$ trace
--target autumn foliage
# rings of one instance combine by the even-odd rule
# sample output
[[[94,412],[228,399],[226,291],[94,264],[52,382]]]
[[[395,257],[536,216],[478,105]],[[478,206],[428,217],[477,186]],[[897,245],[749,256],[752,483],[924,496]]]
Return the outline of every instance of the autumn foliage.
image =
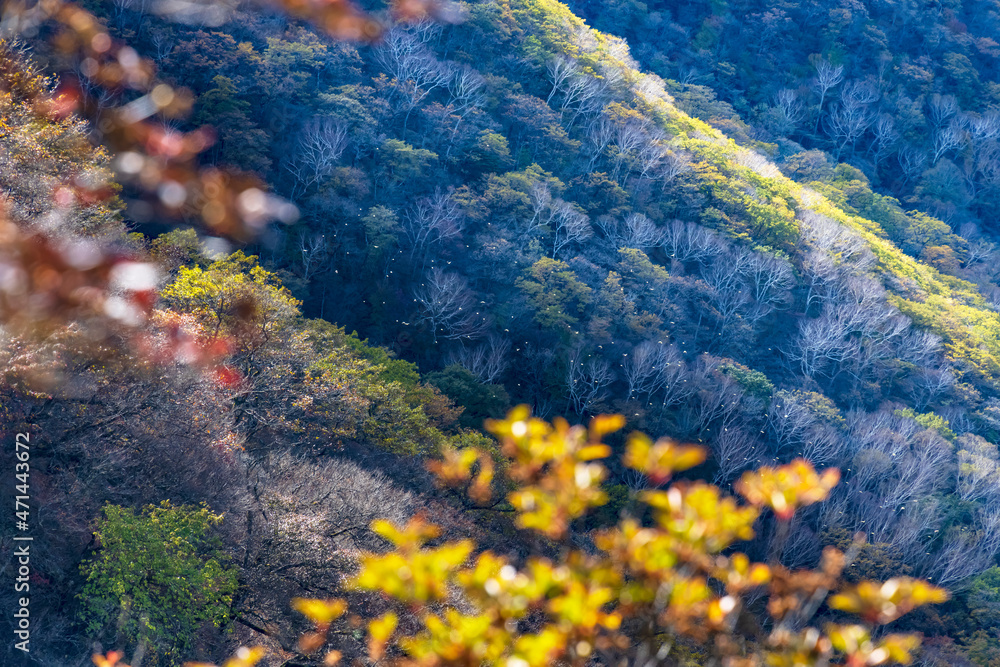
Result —
[[[185,133],[172,128],[171,122],[189,115],[194,97],[185,87],[169,85],[158,77],[155,63],[110,34],[105,23],[78,3],[59,0],[41,3],[7,3],[4,7],[4,36],[0,41],[0,146],[26,177],[34,170],[48,177],[32,179],[33,195],[48,207],[24,210],[25,196],[14,187],[0,201],[0,323],[34,335],[68,323],[87,324],[90,338],[103,340],[118,332],[130,337],[135,326],[145,324],[155,299],[156,269],[139,252],[123,250],[121,234],[102,234],[80,222],[54,229],[50,219],[62,222],[72,212],[92,208],[90,217],[106,222],[122,207],[118,195],[123,182],[139,197],[132,207],[147,219],[198,221],[209,232],[244,241],[253,239],[270,221],[293,222],[299,215],[294,205],[270,194],[264,181],[249,172],[199,164],[199,156],[217,142],[214,130],[206,125]],[[278,8],[340,39],[377,40],[384,30],[382,22],[346,0],[319,4],[282,0]],[[42,30],[51,32],[51,65],[68,73],[57,82],[36,70],[18,37],[36,35]],[[440,15],[439,4],[422,0],[404,0],[393,5],[393,20],[406,21]],[[92,121],[92,134],[116,155],[117,183],[112,180],[106,152],[91,149],[81,117]],[[11,131],[26,125],[38,130],[33,136]],[[49,218],[48,230],[30,229],[42,218]],[[28,136],[35,146],[16,145],[20,136]]]
[[[740,17],[738,3],[696,26],[654,11],[697,58],[665,51],[655,77],[639,72],[624,41],[591,30],[558,2],[470,3],[465,27],[406,26],[408,18],[442,18],[444,4],[399,0],[379,20],[346,1],[272,3],[296,21],[246,34],[241,8],[223,31],[171,30],[141,18],[147,3],[46,2],[5,4],[3,33],[33,37],[53,78],[42,75],[15,39],[0,48],[0,326],[12,336],[3,378],[20,402],[4,400],[0,415],[57,414],[67,423],[100,427],[107,459],[153,461],[183,429],[187,449],[253,468],[293,446],[322,457],[354,446],[436,458],[429,467],[451,494],[471,497],[464,510],[509,514],[530,554],[502,555],[474,539],[454,540],[436,498],[410,522],[375,521],[371,530],[392,550],[343,556],[357,565],[349,600],[298,600],[294,608],[316,625],[297,644],[300,652],[332,665],[349,653],[339,636],[368,637],[370,659],[413,664],[692,663],[873,665],[908,661],[918,640],[874,630],[945,593],[905,574],[916,572],[953,589],[995,563],[1000,537],[996,488],[1000,341],[993,242],[983,238],[997,190],[997,117],[986,105],[997,96],[949,53],[934,85],[907,58],[840,66],[858,46],[805,45],[781,91],[764,85],[744,106],[754,133],[693,74],[736,72],[774,52],[784,10]],[[607,461],[625,418],[597,417],[585,428],[530,418],[524,409],[490,425],[503,450],[487,450],[481,434],[449,430],[457,415],[441,392],[465,406],[469,425],[482,423],[465,398],[504,395],[492,417],[510,405],[501,385],[541,414],[622,412],[632,427],[704,442],[707,448],[634,435],[625,440],[623,466]],[[279,239],[261,266],[262,247],[187,266],[180,237],[147,241],[125,232],[123,196],[130,223],[191,222],[203,232],[251,243],[267,230]],[[398,384],[399,361],[300,313],[337,321],[437,373]],[[973,619],[995,637],[993,616],[968,613],[962,639],[940,626],[920,629],[973,645]],[[95,355],[93,400],[62,366]],[[333,37],[381,41],[371,50],[336,49],[307,30],[306,23]],[[174,381],[166,371],[189,366],[211,371],[211,382]],[[132,353],[127,375],[104,365],[123,340]],[[872,18],[834,28],[870,36],[882,9],[870,8]],[[899,81],[905,90],[867,100],[876,64],[880,87]],[[259,566],[276,580],[295,565],[270,556]],[[264,649],[244,649],[227,664],[236,667],[264,660]],[[862,581],[871,564],[897,575],[884,583]],[[148,372],[156,393],[135,392],[127,382]],[[56,473],[76,474],[63,460],[96,461],[55,451]],[[968,25],[947,18],[946,41],[967,34]],[[832,541],[816,571],[794,571]],[[183,400],[197,405],[192,420],[177,418]],[[761,36],[745,49],[733,31]],[[960,594],[971,611],[990,602]]]
[[[755,563],[735,547],[753,536],[755,521],[770,508],[785,522],[795,510],[823,500],[837,479],[835,471],[816,472],[805,460],[746,474],[737,486],[745,503],[704,482],[675,477],[703,461],[702,450],[665,439],[653,443],[638,433],[628,439],[625,464],[661,482],[676,479],[669,487],[657,485],[639,496],[652,510],[651,522],[624,515],[617,525],[586,537],[572,531],[573,522],[607,501],[602,486],[610,449],[601,440],[624,425],[621,416],[603,416],[592,419],[589,428],[531,418],[526,407],[518,407],[505,419],[488,422],[488,429],[501,440],[513,487],[507,497],[520,527],[537,535],[535,551],[519,561],[478,548],[472,540],[441,541],[441,529],[418,514],[403,527],[377,520],[372,528],[393,547],[384,553],[363,553],[349,587],[392,599],[394,608],[367,623],[370,658],[403,665],[442,666],[589,664],[596,658],[603,664],[683,664],[685,655],[701,664],[786,666],[840,664],[856,667],[909,662],[920,641],[915,635],[874,633],[877,625],[889,623],[918,606],[947,600],[946,591],[910,577],[847,585],[839,577],[852,556],[828,547],[817,570],[791,571],[777,563]],[[300,640],[300,650],[332,666],[342,658],[329,632],[340,623],[361,623],[343,600],[296,600],[293,605],[316,626]],[[465,484],[491,472],[481,457],[450,454],[436,467],[443,484]],[[766,629],[749,635],[737,627],[762,595],[768,597]],[[849,614],[819,628],[811,623],[822,605]],[[244,648],[227,666],[254,665],[265,654]],[[99,655],[96,664],[114,664]]]

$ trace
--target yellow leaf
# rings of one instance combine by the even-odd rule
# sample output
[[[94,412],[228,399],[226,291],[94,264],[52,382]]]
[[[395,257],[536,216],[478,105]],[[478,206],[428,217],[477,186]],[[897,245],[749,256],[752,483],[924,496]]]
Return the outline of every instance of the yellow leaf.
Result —
[[[236,651],[236,655],[231,658],[226,662],[224,667],[252,667],[265,657],[265,650],[261,647],[255,647],[251,649],[246,647],[242,647]]]
[[[477,458],[477,450],[473,448],[459,450],[449,447],[442,451],[442,461],[428,461],[427,467],[437,478],[440,483],[445,486],[457,486],[471,479],[471,469]]]
[[[602,444],[584,446],[578,453],[578,458],[583,461],[605,458],[611,455],[611,449],[609,446]]]
[[[427,541],[436,537],[440,534],[440,528],[426,521],[420,513],[411,518],[405,527],[401,530],[385,519],[378,519],[372,522],[371,530],[399,547],[417,548]]]
[[[328,625],[329,623],[342,615],[346,609],[347,605],[344,600],[337,599],[325,601],[312,599],[294,598],[292,601],[292,607],[301,613],[318,625]]]
[[[668,480],[675,472],[685,470],[701,464],[705,459],[707,454],[704,448],[692,445],[680,445],[670,439],[662,438],[654,444],[645,434],[634,433],[629,437],[624,462],[626,466],[646,474],[654,483],[659,484]]]
[[[884,651],[886,655],[884,660],[882,660],[878,663],[870,662],[871,665],[887,662],[902,664],[909,664],[912,660],[912,654],[920,645],[920,640],[918,636],[912,635],[893,634],[887,636],[880,642],[877,650]]]
[[[599,415],[592,418],[589,425],[589,430],[592,436],[592,441],[597,442],[604,436],[619,430],[625,426],[625,420],[623,416],[617,414],[615,415]]]

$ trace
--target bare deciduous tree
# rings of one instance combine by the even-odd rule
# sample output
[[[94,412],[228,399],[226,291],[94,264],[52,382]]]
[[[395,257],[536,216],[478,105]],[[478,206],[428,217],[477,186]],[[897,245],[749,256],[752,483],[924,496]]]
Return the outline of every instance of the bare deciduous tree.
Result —
[[[961,147],[965,145],[967,139],[967,135],[961,118],[955,118],[945,127],[938,128],[934,135],[932,165],[937,164],[940,160],[947,152]]]
[[[788,305],[791,300],[790,289],[795,283],[791,267],[788,262],[779,258],[761,253],[750,253],[744,271],[751,292],[751,296],[757,305],[770,311],[776,309],[780,309]]]
[[[437,191],[434,195],[420,199],[403,214],[403,228],[410,245],[410,261],[413,262],[418,257],[424,256],[429,246],[460,235],[463,227],[463,219],[458,205],[450,194]]]
[[[676,371],[683,367],[683,360],[676,348],[662,341],[645,341],[636,345],[631,352],[624,355],[622,364],[623,374],[628,386],[628,398],[638,398],[644,395],[647,399],[670,382],[672,376],[665,370],[672,365]]]
[[[805,110],[795,91],[790,89],[781,89],[774,95],[774,108],[777,112],[778,116],[778,127],[777,129],[780,134],[787,135],[792,133],[805,117]]]
[[[256,483],[256,493],[273,513],[279,531],[286,531],[313,547],[320,548],[328,541],[364,548],[377,547],[384,543],[369,529],[373,520],[381,518],[405,522],[414,509],[412,495],[399,489],[381,472],[362,468],[351,461],[336,459],[317,463],[287,455],[269,457],[264,464],[261,478],[251,477]],[[319,559],[319,553],[307,554]]]
[[[552,214],[552,206],[553,198],[549,186],[541,181],[536,181],[530,186],[529,195],[531,205],[532,217],[522,224],[518,225],[520,233],[525,236],[550,223]]]
[[[843,75],[844,69],[842,65],[834,66],[826,60],[822,60],[816,64],[816,77],[813,82],[813,87],[819,95],[819,102],[816,123],[813,132],[817,133],[819,128],[820,118],[822,117],[823,109],[827,94],[830,89],[838,85],[843,79]]]
[[[889,507],[903,506],[912,500],[927,496],[940,487],[950,472],[952,456],[949,444],[934,432],[924,431],[915,439],[908,455],[895,457],[892,477],[885,480],[880,492],[882,503]]]
[[[846,147],[850,146],[852,151],[857,141],[874,121],[875,117],[871,109],[871,104],[878,100],[879,96],[877,88],[868,82],[853,81],[843,87],[841,93],[839,103],[835,104],[827,118],[826,132],[838,145],[835,156],[840,155]]]
[[[935,93],[930,98],[928,102],[928,116],[935,128],[940,128],[960,111],[956,98],[951,95],[942,95]]]
[[[757,442],[745,429],[735,426],[725,428],[712,440],[711,445],[718,467],[713,482],[718,485],[727,483],[733,479],[740,473],[754,466],[757,461]]]
[[[407,31],[423,44],[429,44],[440,37],[443,32],[443,26],[441,22],[426,17],[407,25]]]
[[[724,252],[727,246],[726,242],[714,233],[702,226],[694,223],[676,220],[663,228],[663,246],[669,256],[681,262],[704,262]]]
[[[948,537],[943,548],[924,562],[921,574],[936,585],[953,588],[961,582],[986,570],[993,564],[993,560],[1000,547],[1000,513],[993,508],[981,510],[976,517],[976,531],[964,527],[953,529]]]
[[[588,414],[593,406],[606,396],[606,389],[614,380],[614,374],[609,363],[604,360],[585,353],[582,345],[577,345],[571,350],[568,362],[566,381],[567,387],[567,395],[571,408],[579,415]]]
[[[546,73],[549,79],[552,83],[552,88],[545,102],[549,104],[554,96],[565,87],[570,79],[578,74],[579,69],[574,59],[563,54],[559,54],[548,62],[546,66]]]
[[[691,161],[688,153],[668,148],[662,154],[661,158],[652,173],[660,183],[663,190],[679,176],[691,170]]]
[[[706,283],[713,288],[710,299],[718,318],[718,336],[727,338],[733,329],[748,313],[752,304],[752,290],[747,281],[747,272],[753,260],[754,253],[735,247],[732,251],[721,256],[704,270],[702,276]]]
[[[142,23],[148,11],[151,4],[150,0],[113,0],[112,7],[112,19],[117,27],[121,29],[131,25],[132,29],[138,29]]]
[[[996,257],[997,245],[985,239],[970,240],[965,259],[965,266],[970,267],[987,261]]]
[[[153,57],[155,61],[159,63],[166,59],[172,52],[176,43],[175,39],[171,38],[170,34],[163,30],[155,30],[151,32],[150,41],[153,47]]]
[[[641,213],[631,213],[622,221],[615,219],[604,219],[598,223],[607,238],[618,248],[631,248],[645,251],[650,248],[662,246],[664,242],[664,233],[651,220]]]
[[[680,352],[674,345],[669,345],[665,352],[665,359],[666,363],[660,366],[655,386],[651,393],[652,397],[659,401],[661,408],[667,408],[680,403],[696,393],[704,376],[708,374],[709,369],[703,366],[692,373],[687,367]]]
[[[813,306],[822,304],[825,300],[827,287],[837,278],[838,273],[833,259],[829,253],[814,247],[806,253],[802,261],[802,271],[806,279],[807,288],[805,299],[804,313],[809,314],[812,310]]]
[[[820,539],[816,533],[809,525],[808,521],[802,515],[796,515],[791,521],[788,529],[787,538],[781,546],[781,563],[785,566],[791,568],[809,567],[818,561],[822,549]]]
[[[890,115],[883,113],[878,116],[873,126],[874,139],[869,150],[876,165],[879,165],[892,150],[900,136],[895,126],[895,122]]]
[[[802,457],[811,461],[818,466],[836,463],[844,448],[844,439],[842,433],[818,414],[810,396],[796,392],[780,391],[775,394],[767,411],[765,425],[774,442],[774,451],[781,458]]]
[[[435,343],[441,337],[454,340],[481,336],[488,328],[489,323],[479,307],[479,301],[463,277],[455,273],[447,273],[438,268],[434,268],[427,274],[423,283],[413,290],[414,300],[418,306],[417,323],[425,323],[431,332]]]
[[[957,454],[958,464],[958,473],[956,487],[956,492],[962,500],[979,501],[989,496],[1000,497],[1000,453],[997,446],[974,434],[964,434],[957,439],[959,450]]]
[[[904,337],[899,346],[899,359],[911,363],[917,366],[927,366],[940,357],[940,350],[941,338],[933,333],[912,328]]]
[[[321,117],[310,120],[302,127],[292,153],[284,163],[285,168],[292,176],[294,180],[293,197],[301,194],[330,175],[348,144],[348,131],[344,124],[331,117]]]
[[[612,178],[620,183],[624,184],[638,159],[639,153],[644,149],[656,144],[656,138],[650,136],[650,129],[646,123],[636,121],[614,122],[611,149],[613,166],[612,171]]]
[[[396,93],[405,116],[403,126],[405,131],[410,114],[422,101],[436,89],[445,87],[452,81],[453,73],[449,67],[438,61],[420,38],[420,31],[416,34],[399,26],[394,26],[385,33],[382,43],[375,51],[374,57],[377,63],[390,74],[396,84]]]
[[[449,355],[451,363],[457,363],[476,376],[479,381],[488,384],[496,383],[510,364],[509,354],[511,347],[510,341],[497,333],[491,333],[485,343],[471,348],[463,346]]]
[[[968,120],[968,129],[973,139],[978,142],[984,142],[994,140],[1000,138],[1000,114],[995,110],[989,110],[979,115],[971,116]]]
[[[918,410],[923,410],[927,405],[948,392],[955,386],[956,380],[955,375],[947,365],[939,367],[922,367],[910,377],[914,388],[910,393],[915,406]]]
[[[697,401],[689,409],[692,434],[701,437],[708,433],[711,427],[716,426],[718,433],[735,426],[735,417],[741,408],[744,394],[741,388],[728,377],[716,377],[709,382],[698,383],[702,386],[697,393]],[[706,359],[707,355],[703,355],[699,362],[705,370],[711,369],[717,363]]]
[[[340,590],[344,576],[352,572],[353,560],[344,553],[359,550],[381,551],[389,545],[369,528],[375,519],[387,519],[401,526],[411,517],[415,509],[414,496],[395,485],[382,473],[343,459],[326,459],[319,463],[291,455],[286,452],[249,463],[245,482],[253,501],[240,535],[233,536],[242,546],[241,578],[247,587],[234,609],[242,617],[292,646],[298,633],[288,612],[292,598],[308,596],[318,590]],[[240,521],[242,513],[233,512],[225,522]]]
[[[917,148],[907,145],[902,148],[897,154],[897,159],[901,169],[907,181],[917,178],[923,171],[924,165],[926,162],[926,154]]]
[[[546,100],[547,104],[553,105],[557,96],[561,97],[558,109],[564,124],[568,127],[572,126],[580,115],[586,115],[592,118],[599,114],[605,98],[607,89],[619,74],[610,70],[606,72],[609,76],[596,77],[582,72],[574,59],[565,55],[560,55],[548,62],[546,69],[547,78],[552,82],[552,88]]]
[[[801,372],[808,377],[813,377],[817,374],[825,371],[830,364],[839,362],[857,353],[857,342],[845,339],[848,332],[838,319],[828,314],[823,314],[819,318],[806,320],[800,323],[799,335],[795,347],[789,355],[790,360],[799,363]]]
[[[639,172],[639,179],[660,180],[663,186],[666,187],[667,172],[671,171],[671,166],[667,162],[675,157],[672,151],[668,149],[665,143],[665,134],[657,128],[652,128],[649,132],[649,140],[643,143],[634,154],[635,169]]]
[[[485,81],[477,71],[469,66],[465,66],[455,71],[448,84],[449,96],[448,106],[456,120],[451,132],[446,158],[449,156],[454,146],[454,140],[460,126],[466,117],[476,109],[482,107],[487,99],[484,91]]]
[[[588,171],[592,171],[598,160],[614,139],[616,129],[614,121],[605,114],[600,114],[589,126],[587,132],[588,145],[590,148],[590,157],[588,165]]]
[[[791,361],[799,363],[804,374],[813,377],[817,374],[833,377],[840,369],[840,363],[850,359],[863,363],[887,359],[895,351],[909,329],[910,323],[886,302],[884,290],[879,284],[868,278],[850,276],[830,283],[834,288],[819,317],[800,321],[800,333],[789,355]]]
[[[307,281],[319,271],[329,257],[329,244],[324,234],[315,234],[309,235],[303,231],[299,236],[299,250],[302,266],[303,278]]]
[[[556,200],[552,206],[552,216],[550,222],[554,235],[552,257],[555,258],[559,252],[569,244],[587,239],[593,234],[588,216],[572,204],[561,200]]]

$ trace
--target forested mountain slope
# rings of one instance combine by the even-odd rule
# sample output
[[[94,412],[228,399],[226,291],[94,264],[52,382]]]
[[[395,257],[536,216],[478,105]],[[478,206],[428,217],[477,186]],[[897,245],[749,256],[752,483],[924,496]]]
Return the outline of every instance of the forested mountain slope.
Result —
[[[958,453],[988,462],[997,367],[998,316],[983,294],[991,288],[987,250],[954,234],[945,223],[873,192],[862,172],[811,151],[791,155],[778,166],[682,111],[659,77],[640,71],[623,40],[592,30],[559,3],[470,3],[463,23],[393,28],[379,46],[358,48],[324,42],[300,27],[253,17],[212,31],[168,28],[129,13],[117,17],[122,30],[167,45],[161,60],[165,74],[194,87],[200,98],[196,120],[220,127],[215,159],[258,170],[301,207],[302,220],[290,229],[276,229],[262,255],[291,274],[286,282],[312,312],[355,329],[431,370],[456,362],[544,414],[619,409],[644,429],[708,441],[717,451],[716,480],[724,482],[755,462],[801,454],[859,473],[833,513],[847,529],[876,525],[875,541],[899,543],[911,566],[943,579],[963,576],[948,573],[944,506],[933,498],[959,494],[978,504],[980,466],[959,467]],[[477,386],[451,369],[447,387],[460,402]],[[975,540],[988,514],[971,511],[962,541]],[[816,516],[802,558],[814,548],[831,518]],[[888,433],[921,434],[927,443],[895,445]]]
[[[998,587],[992,567],[1000,547],[1000,317],[996,305],[996,251],[974,226],[991,205],[989,104],[943,74],[920,101],[940,110],[934,142],[953,129],[962,142],[936,145],[927,173],[909,168],[929,149],[919,120],[891,131],[911,138],[909,146],[875,136],[885,95],[871,99],[865,68],[881,62],[888,86],[911,70],[905,49],[894,71],[875,55],[836,72],[855,42],[796,43],[816,71],[859,79],[827,86],[809,112],[805,90],[783,95],[787,107],[755,108],[773,94],[750,80],[704,79],[746,115],[742,121],[695,84],[699,57],[720,72],[776,72],[781,30],[754,32],[763,41],[737,66],[722,58],[737,7],[678,15],[674,40],[647,40],[639,26],[656,23],[652,7],[633,6],[639,20],[618,25],[603,5],[598,33],[561,3],[545,0],[463,3],[460,23],[392,27],[377,46],[355,46],[329,40],[278,15],[236,12],[220,25],[184,26],[163,21],[140,4],[90,3],[117,33],[158,62],[162,75],[197,95],[189,126],[213,124],[218,138],[205,160],[255,171],[300,210],[296,224],[274,226],[244,254],[214,260],[201,255],[192,233],[165,233],[126,188],[124,216],[171,275],[160,305],[179,331],[230,327],[246,347],[227,351],[252,390],[155,369],[74,368],[71,395],[30,394],[12,385],[17,418],[53,425],[53,489],[78,488],[89,499],[73,524],[80,541],[103,500],[131,506],[163,496],[256,516],[244,506],[297,511],[298,466],[327,467],[330,453],[390,451],[394,456],[431,454],[446,440],[462,446],[485,438],[468,430],[514,403],[528,403],[539,416],[622,412],[634,428],[708,444],[714,456],[696,473],[726,486],[747,468],[801,456],[843,470],[844,481],[829,500],[796,517],[781,554],[786,566],[813,565],[824,545],[845,543],[857,530],[867,534],[856,577],[909,572],[964,593],[946,608],[906,621],[931,637],[928,660],[994,660]],[[154,465],[156,447],[171,445],[156,424],[179,425],[189,446],[179,480],[142,471],[152,488],[95,491],[100,470]],[[239,553],[253,586],[234,608],[258,629],[287,613],[271,595],[275,559],[261,554],[253,571],[254,545]],[[252,290],[270,309],[257,330],[246,333],[212,306],[215,290]],[[199,471],[237,460],[237,474],[260,468],[270,482],[218,484],[219,498],[196,490]],[[297,542],[329,546],[278,512],[275,540],[260,547],[295,551]],[[143,454],[133,463],[111,446],[120,424],[142,415],[142,428],[129,436]],[[85,457],[70,417],[84,412],[90,430],[109,425]],[[648,480],[621,469],[614,495],[621,505]],[[418,466],[405,456],[386,464],[400,487]],[[774,523],[762,525],[749,553],[769,554]],[[847,135],[839,128],[852,107],[869,123]],[[977,193],[957,206],[940,188],[949,183]],[[179,392],[196,397],[182,408],[159,398]],[[268,450],[309,457],[290,463],[267,459]],[[118,398],[95,404],[96,388],[106,384]],[[419,479],[409,491],[432,503],[429,486]],[[364,470],[351,483],[391,484]],[[330,321],[392,351],[364,346]],[[70,555],[56,565],[72,591]],[[413,508],[413,497],[396,488],[399,507]],[[797,17],[805,8],[762,9]],[[69,471],[83,486],[54,481]],[[708,27],[682,40],[686,24]],[[455,530],[471,530],[471,519],[458,517]],[[965,100],[949,114],[948,93]],[[466,408],[459,417],[441,392]],[[232,530],[254,535],[250,519]],[[981,88],[989,89],[987,65],[981,65]],[[989,52],[981,38],[966,45]],[[813,69],[792,75],[809,82]]]
[[[661,2],[570,2],[570,7],[601,29],[626,37],[643,66],[670,80],[685,109],[747,141],[775,142],[768,149],[787,155],[799,145],[822,149],[863,170],[870,179],[902,201],[933,214],[972,239],[978,226],[995,233],[996,181],[998,14],[994,3],[972,1],[935,3],[828,2],[820,3],[695,2],[676,7]]]

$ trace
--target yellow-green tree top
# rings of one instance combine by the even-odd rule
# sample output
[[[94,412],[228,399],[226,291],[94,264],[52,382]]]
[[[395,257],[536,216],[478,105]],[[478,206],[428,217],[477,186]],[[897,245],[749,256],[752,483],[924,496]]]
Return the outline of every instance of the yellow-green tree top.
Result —
[[[217,260],[205,268],[196,266],[182,267],[174,281],[164,289],[161,295],[164,301],[170,306],[197,316],[214,337],[239,334],[242,343],[246,343],[246,334],[267,339],[278,326],[299,315],[300,302],[280,282],[277,276],[259,266],[255,256],[247,256],[240,250],[228,256]]]
[[[93,636],[112,630],[148,646],[157,655],[179,657],[190,649],[198,631],[206,625],[220,626],[228,620],[233,596],[237,587],[238,569],[231,565],[211,537],[211,529],[224,519],[206,506],[173,506],[166,500],[158,506],[149,505],[140,512],[114,505],[106,505],[95,534],[102,548],[80,567],[87,580],[81,595],[82,619]]]

